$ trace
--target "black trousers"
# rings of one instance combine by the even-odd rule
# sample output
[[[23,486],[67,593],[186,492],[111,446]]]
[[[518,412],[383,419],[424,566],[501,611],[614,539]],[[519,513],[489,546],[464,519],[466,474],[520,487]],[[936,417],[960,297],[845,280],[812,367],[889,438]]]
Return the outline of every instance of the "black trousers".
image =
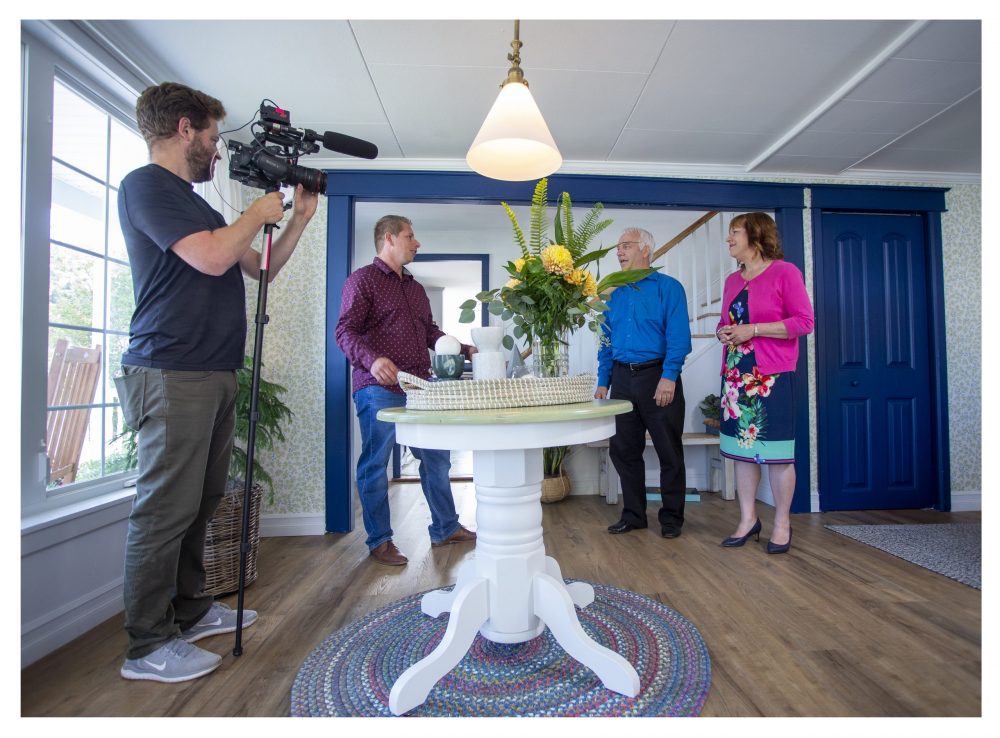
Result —
[[[634,406],[630,412],[616,416],[616,433],[610,440],[610,458],[620,478],[623,497],[623,509],[621,520],[643,527],[647,526],[646,511],[647,502],[643,456],[648,432],[659,461],[662,507],[658,515],[660,526],[680,530],[684,520],[686,477],[682,440],[685,406],[681,377],[677,377],[675,394],[672,402],[664,407],[656,406],[654,394],[662,372],[662,365],[657,365],[632,371],[626,366],[616,363],[613,368],[610,398],[630,400]]]

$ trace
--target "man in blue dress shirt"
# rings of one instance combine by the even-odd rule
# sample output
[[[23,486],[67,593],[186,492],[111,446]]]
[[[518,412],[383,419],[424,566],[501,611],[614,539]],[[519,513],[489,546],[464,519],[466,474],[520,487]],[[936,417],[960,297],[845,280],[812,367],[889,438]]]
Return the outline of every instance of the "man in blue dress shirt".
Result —
[[[610,457],[620,478],[623,496],[623,511],[619,521],[608,528],[608,533],[617,534],[647,527],[644,453],[647,431],[659,460],[662,507],[658,515],[663,538],[678,538],[683,524],[686,480],[682,440],[685,406],[680,374],[685,358],[691,352],[691,338],[686,295],[677,279],[655,272],[638,282],[616,289],[608,301],[604,331],[609,341],[599,349],[597,399],[610,398],[630,400],[634,408],[629,413],[616,415],[616,433],[610,440]],[[622,270],[649,268],[654,246],[653,237],[647,230],[631,227],[624,230],[617,245],[617,256]]]

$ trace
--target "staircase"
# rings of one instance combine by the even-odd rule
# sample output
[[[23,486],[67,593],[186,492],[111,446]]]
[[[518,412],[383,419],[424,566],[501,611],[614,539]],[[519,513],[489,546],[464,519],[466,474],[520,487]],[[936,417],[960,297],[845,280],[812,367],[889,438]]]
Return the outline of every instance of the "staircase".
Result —
[[[686,407],[684,432],[703,432],[702,416],[697,404],[708,394],[718,394],[720,387],[719,371],[721,358],[721,349],[714,332],[721,315],[722,293],[725,277],[736,267],[725,244],[732,213],[710,211],[696,220],[687,228],[654,252],[652,264],[661,267],[661,272],[679,280],[684,288],[688,303],[688,311],[692,337],[692,350],[685,362],[682,372]]]

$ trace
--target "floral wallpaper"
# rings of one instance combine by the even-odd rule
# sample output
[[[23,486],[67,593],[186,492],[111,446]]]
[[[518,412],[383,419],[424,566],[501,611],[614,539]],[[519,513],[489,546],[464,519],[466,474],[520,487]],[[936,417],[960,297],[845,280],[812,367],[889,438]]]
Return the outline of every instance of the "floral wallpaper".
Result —
[[[324,404],[326,232],[327,220],[326,205],[323,201],[301,240],[296,253],[269,288],[269,317],[264,344],[264,376],[289,388],[285,400],[295,415],[286,432],[287,442],[258,457],[275,480],[274,503],[264,502],[263,514],[322,514],[324,510]],[[981,185],[953,185],[946,196],[948,212],[942,214],[946,308],[952,490],[957,491],[981,491],[981,356],[979,344],[981,309]],[[804,226],[807,291],[813,297],[811,217],[807,190]],[[815,345],[812,337],[808,338],[809,399],[815,409]],[[817,492],[817,472],[815,411],[809,440],[813,493]],[[256,304],[257,282],[247,279],[248,316],[251,327]],[[812,183],[875,185],[871,181],[816,180]],[[753,177],[754,181],[805,182],[801,179]],[[922,186],[918,183],[886,182],[898,186]],[[255,191],[244,191],[245,201],[258,195]],[[247,349],[252,349],[252,330]]]
[[[321,198],[315,215],[305,230],[291,259],[269,285],[267,311],[269,321],[265,328],[261,376],[288,389],[283,399],[294,415],[285,429],[286,442],[277,444],[272,451],[257,452],[256,458],[274,479],[274,501],[270,504],[265,493],[261,514],[310,513],[323,514],[325,510],[325,488],[324,367],[325,361],[327,206],[325,198]],[[253,349],[258,281],[246,278],[248,327],[247,354]],[[260,196],[260,191],[244,190],[245,203]]]

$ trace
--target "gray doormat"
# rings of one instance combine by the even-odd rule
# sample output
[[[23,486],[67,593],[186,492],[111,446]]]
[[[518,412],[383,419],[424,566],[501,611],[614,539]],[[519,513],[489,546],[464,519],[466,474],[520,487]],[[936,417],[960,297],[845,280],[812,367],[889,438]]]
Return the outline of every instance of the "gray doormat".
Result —
[[[948,523],[944,524],[866,525],[825,525],[831,530],[977,589],[981,589],[981,523]]]

